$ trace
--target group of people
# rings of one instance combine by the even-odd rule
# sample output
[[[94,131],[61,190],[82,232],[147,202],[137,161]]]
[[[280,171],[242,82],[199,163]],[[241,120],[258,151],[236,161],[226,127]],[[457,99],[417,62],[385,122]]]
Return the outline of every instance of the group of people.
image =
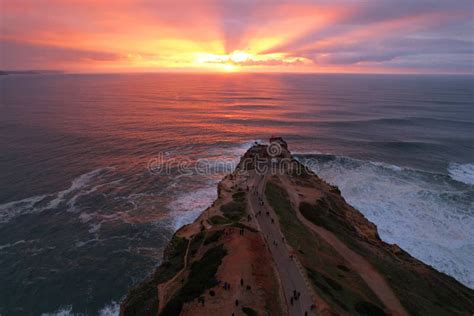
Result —
[[[292,297],[290,298],[290,302],[292,306],[294,305],[294,301],[297,301],[299,298],[301,294],[301,293],[295,290],[294,289]]]

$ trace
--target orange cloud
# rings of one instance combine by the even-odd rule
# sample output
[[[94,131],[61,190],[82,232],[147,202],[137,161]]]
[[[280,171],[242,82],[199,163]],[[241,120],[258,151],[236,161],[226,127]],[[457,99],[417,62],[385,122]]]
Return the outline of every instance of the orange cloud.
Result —
[[[343,0],[333,1],[325,0],[225,1],[117,0],[113,2],[86,0],[53,0],[47,1],[18,0],[2,2],[0,26],[0,68],[48,68],[81,71],[173,70],[329,71],[364,72],[394,71],[394,59],[400,65],[407,63],[416,73],[416,55],[430,52],[431,57],[450,64],[457,64],[456,69],[461,69],[466,56],[473,53],[463,48],[472,40],[469,34],[473,24],[469,11],[469,0],[462,0],[448,4],[433,0],[427,0],[422,4],[406,0],[397,1],[369,0],[362,2]],[[415,41],[417,49],[396,49],[393,44],[407,40]],[[459,42],[451,51],[445,39],[454,37]],[[237,61],[232,58],[238,51],[251,57]],[[214,60],[203,61],[202,56],[213,56]],[[399,71],[407,71],[406,67],[399,66]],[[436,40],[428,43],[427,38]]]

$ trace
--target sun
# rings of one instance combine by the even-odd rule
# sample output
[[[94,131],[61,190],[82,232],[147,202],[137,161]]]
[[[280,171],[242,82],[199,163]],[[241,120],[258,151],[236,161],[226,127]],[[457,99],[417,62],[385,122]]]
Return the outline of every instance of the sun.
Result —
[[[252,59],[252,54],[247,53],[247,52],[237,50],[228,55],[229,60],[230,60],[236,63],[243,63],[247,61]]]
[[[228,72],[233,72],[237,71],[242,67],[240,66],[251,59],[252,61],[253,55],[247,52],[239,50],[236,50],[228,54],[197,53],[195,56],[194,63],[196,67],[208,67],[217,69]]]
[[[234,72],[238,70],[238,66],[237,66],[233,64],[221,64],[223,70],[227,72]]]

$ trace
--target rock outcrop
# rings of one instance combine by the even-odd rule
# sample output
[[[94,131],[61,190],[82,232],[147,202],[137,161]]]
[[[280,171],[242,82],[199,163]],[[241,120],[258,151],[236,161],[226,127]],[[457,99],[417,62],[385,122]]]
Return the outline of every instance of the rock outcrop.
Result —
[[[310,315],[471,315],[474,311],[474,291],[464,286],[455,280],[412,257],[397,245],[389,245],[380,239],[376,226],[345,201],[338,188],[328,184],[293,158],[285,141],[280,138],[272,138],[269,145],[255,144],[245,153],[235,171],[224,178],[218,185],[218,199],[191,224],[184,226],[176,232],[164,254],[163,262],[150,277],[130,290],[121,307],[121,315],[301,315],[306,312]],[[294,293],[288,290],[288,279],[299,287]],[[290,270],[297,266],[299,275],[295,277]],[[272,235],[275,231],[280,234],[278,240]]]

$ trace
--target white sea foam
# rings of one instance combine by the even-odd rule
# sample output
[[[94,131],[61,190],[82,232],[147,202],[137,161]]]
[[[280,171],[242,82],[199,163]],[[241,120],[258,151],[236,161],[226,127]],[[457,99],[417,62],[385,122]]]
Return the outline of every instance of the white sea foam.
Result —
[[[68,306],[60,307],[59,309],[53,312],[43,313],[42,312],[41,316],[68,316],[72,315],[72,306],[70,305]]]
[[[334,159],[323,159],[311,165],[315,172],[327,181],[338,186],[346,200],[361,211],[368,219],[376,224],[382,239],[390,243],[396,243],[415,257],[454,277],[469,287],[474,288],[474,218],[472,192],[461,191],[443,176],[382,164],[336,156]]]
[[[10,202],[0,205],[0,223],[4,223],[9,222],[13,218],[25,214],[40,212],[45,209],[42,207],[34,207],[36,203],[41,201],[48,196],[44,195],[38,195],[21,200],[17,201]]]
[[[449,174],[454,180],[470,185],[474,185],[474,163],[461,164],[457,163],[450,163],[448,169]]]
[[[193,222],[217,197],[217,193],[215,183],[209,183],[207,187],[202,188],[189,192],[184,192],[178,195],[167,207],[172,211],[170,215],[172,219],[170,226],[175,230],[186,224]]]
[[[100,168],[81,175],[73,180],[69,188],[55,193],[35,196],[20,200],[6,203],[0,205],[0,223],[6,223],[16,217],[28,214],[39,213],[45,210],[57,208],[59,206],[63,203],[67,203],[68,211],[74,211],[74,203],[78,197],[84,194],[90,193],[97,189],[97,186],[90,189],[86,192],[82,190],[87,187],[98,175],[106,170],[110,170],[112,168]],[[41,203],[43,200],[48,201],[49,198],[49,203]]]
[[[118,316],[120,311],[120,304],[114,301],[110,302],[112,303],[106,305],[100,310],[99,311],[99,316]]]
[[[0,251],[4,249],[5,249],[16,246],[21,244],[25,244],[27,242],[24,240],[19,240],[13,243],[10,243],[2,245],[0,245]]]

